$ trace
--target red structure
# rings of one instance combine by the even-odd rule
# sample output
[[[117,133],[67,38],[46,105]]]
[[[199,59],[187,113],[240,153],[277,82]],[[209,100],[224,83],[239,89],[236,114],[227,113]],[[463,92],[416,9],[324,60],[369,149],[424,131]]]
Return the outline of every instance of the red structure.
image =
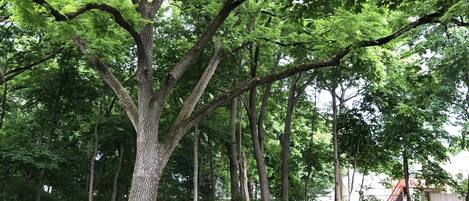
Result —
[[[405,181],[406,180],[402,179],[397,182],[392,191],[390,196],[387,201],[404,201],[407,195],[404,193],[406,192],[405,189],[406,188]],[[418,184],[417,180],[411,179],[409,180],[410,186],[410,188],[414,188],[419,185]]]

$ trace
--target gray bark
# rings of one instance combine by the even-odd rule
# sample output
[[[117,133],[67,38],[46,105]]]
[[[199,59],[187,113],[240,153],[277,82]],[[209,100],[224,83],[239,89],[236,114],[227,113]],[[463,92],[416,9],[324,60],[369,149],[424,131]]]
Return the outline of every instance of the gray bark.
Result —
[[[193,156],[194,167],[193,172],[193,201],[197,201],[198,199],[198,172],[199,167],[198,160],[198,148],[199,134],[199,130],[197,125],[196,124],[194,137]]]
[[[332,98],[333,119],[332,123],[333,145],[333,150],[334,172],[334,183],[335,201],[342,201],[342,186],[340,165],[338,151],[338,146],[337,115],[338,111],[335,91],[330,91]]]
[[[271,89],[272,84],[270,83],[265,86],[264,94],[262,100],[260,109],[259,113],[258,124],[258,131],[259,139],[261,150],[261,151],[264,155],[264,122],[267,104],[268,104],[268,100],[270,95]]]
[[[247,170],[247,162],[246,155],[243,150],[241,153],[241,159],[240,164],[241,162],[241,169],[240,167],[241,173],[241,189],[242,199],[245,201],[249,201],[251,196],[250,195],[248,187],[248,183]]]
[[[231,135],[229,148],[230,166],[231,196],[232,200],[239,200],[241,199],[241,195],[239,182],[238,178],[239,178],[238,172],[239,172],[238,166],[239,168],[238,154],[237,150],[236,129],[236,122],[237,104],[237,100],[238,99],[234,98],[231,103],[230,119],[231,127]]]
[[[207,133],[207,142],[209,150],[210,161],[209,166],[210,164],[210,174],[211,186],[211,190],[212,200],[217,200],[217,189],[218,177],[215,173],[215,171],[213,163],[214,159],[211,139]]]
[[[256,103],[256,95],[257,93],[255,88],[250,91],[249,109],[250,111],[248,115],[252,141],[256,163],[257,170],[259,175],[260,188],[261,192],[261,200],[266,201],[271,201],[270,195],[266,166],[263,155],[261,151],[258,133],[255,111]]]
[[[98,150],[98,133],[99,121],[98,119],[95,123],[94,132],[94,136],[92,152],[90,159],[90,177],[89,182],[88,197],[88,201],[93,201],[94,183],[95,162],[95,160]]]
[[[282,138],[282,169],[281,176],[282,174],[281,191],[281,201],[289,201],[288,195],[289,187],[289,166],[288,161],[289,163],[290,145],[290,137],[291,131],[292,121],[295,105],[297,101],[297,89],[296,85],[299,78],[299,74],[291,80],[290,89],[285,120],[284,131]]]
[[[0,130],[3,126],[4,119],[6,112],[6,108],[7,99],[8,87],[6,79],[5,79],[3,74],[2,73],[3,87],[3,91],[1,105],[1,110],[2,108],[0,115]]]
[[[261,192],[261,201],[269,201],[271,200],[266,167],[261,147],[261,142],[259,141],[258,124],[256,117],[256,110],[257,88],[253,87],[250,91],[249,98],[249,104],[247,110],[251,135],[256,165],[259,177],[260,188]],[[255,78],[257,76],[257,72],[259,56],[259,46],[252,42],[250,50],[250,70],[251,78]],[[248,31],[251,32],[253,31],[254,23],[254,18],[251,18],[248,27]]]

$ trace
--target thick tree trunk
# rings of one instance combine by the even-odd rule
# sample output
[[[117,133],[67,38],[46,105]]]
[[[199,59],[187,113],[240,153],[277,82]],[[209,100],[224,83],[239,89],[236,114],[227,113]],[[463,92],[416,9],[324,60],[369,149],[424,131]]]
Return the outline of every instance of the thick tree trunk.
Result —
[[[331,92],[332,98],[333,119],[332,124],[333,144],[333,150],[334,170],[334,178],[335,186],[334,184],[335,197],[335,201],[342,201],[342,186],[340,164],[338,152],[338,146],[337,115],[338,112],[337,109],[336,93],[332,90]]]
[[[289,201],[288,195],[289,187],[289,166],[290,142],[290,138],[292,122],[293,115],[297,97],[296,86],[299,76],[297,76],[291,80],[290,89],[285,120],[284,130],[282,142],[282,169],[281,176],[282,174],[281,189],[281,201]]]
[[[162,171],[166,163],[169,158],[170,152],[166,151],[164,147],[158,145],[159,123],[159,119],[163,106],[159,105],[154,106],[153,73],[153,60],[154,32],[152,24],[146,24],[139,33],[142,41],[141,47],[137,52],[137,67],[136,78],[138,82],[138,117],[137,121],[134,125],[137,132],[136,155],[131,187],[129,201],[157,201],[157,191]],[[153,20],[154,14],[153,7],[147,2],[141,2],[138,9],[144,19]]]
[[[197,125],[196,124],[194,137],[193,156],[193,161],[194,165],[193,174],[193,201],[197,201],[198,199],[198,171],[199,167],[198,160],[198,148],[199,134],[199,130]]]
[[[136,156],[129,199],[129,201],[156,201],[157,197],[157,191],[162,170],[166,163],[170,155],[164,151],[161,146],[157,146],[157,128],[153,128],[141,129],[140,133],[137,136],[137,147]]]
[[[410,188],[410,183],[409,178],[410,180],[408,165],[408,159],[406,153],[403,153],[403,163],[404,171],[405,185],[405,189],[406,199],[407,201],[411,201]]]
[[[118,162],[117,167],[113,180],[112,192],[111,197],[111,201],[116,201],[118,188],[118,180],[120,172],[122,166],[124,150],[124,146],[123,143],[120,143],[119,148],[118,154],[119,154],[118,158]]]
[[[239,166],[237,149],[236,128],[237,101],[236,97],[235,99],[232,99],[231,104],[230,118],[231,128],[231,135],[229,149],[230,166],[231,196],[232,200],[236,200],[236,201],[241,199],[240,190],[239,179],[238,181],[239,176],[238,174],[239,170],[238,168]]]

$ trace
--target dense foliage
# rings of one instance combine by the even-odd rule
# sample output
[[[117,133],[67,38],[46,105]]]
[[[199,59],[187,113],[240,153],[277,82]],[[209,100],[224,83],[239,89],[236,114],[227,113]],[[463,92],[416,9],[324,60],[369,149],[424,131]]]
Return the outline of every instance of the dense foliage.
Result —
[[[195,199],[208,200],[230,199],[235,200],[314,200],[332,193],[336,201],[345,199],[354,191],[359,192],[361,200],[365,200],[363,182],[360,189],[335,190],[352,181],[340,181],[350,170],[366,175],[380,173],[394,180],[410,177],[423,180],[434,189],[452,186],[455,191],[469,200],[467,171],[454,176],[441,168],[451,154],[469,149],[469,1],[465,0],[375,0],[304,0],[298,1],[274,0],[191,0],[131,0],[0,0],[0,200],[156,200],[185,200]],[[448,124],[458,129],[447,131]],[[198,152],[198,163],[192,156]]]

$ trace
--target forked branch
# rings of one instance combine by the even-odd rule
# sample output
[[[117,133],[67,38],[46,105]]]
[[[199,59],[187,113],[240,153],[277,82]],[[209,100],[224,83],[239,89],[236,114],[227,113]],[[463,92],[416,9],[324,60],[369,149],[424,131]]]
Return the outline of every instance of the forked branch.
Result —
[[[160,106],[165,103],[167,98],[170,94],[175,84],[181,77],[188,68],[190,64],[201,52],[232,11],[245,0],[226,0],[218,14],[213,20],[208,27],[205,32],[192,47],[180,60],[171,70],[165,77],[161,87],[156,95],[159,100],[155,103]]]
[[[201,77],[188,98],[184,102],[183,107],[182,107],[174,124],[172,125],[177,125],[190,116],[194,110],[195,107],[199,101],[201,97],[219,64],[222,56],[221,50],[221,46],[215,42],[215,50],[211,59],[209,63]],[[175,136],[169,136],[169,140],[175,138]],[[176,128],[172,128],[172,130]],[[173,133],[175,132],[170,132]],[[168,143],[170,142],[165,142]]]

